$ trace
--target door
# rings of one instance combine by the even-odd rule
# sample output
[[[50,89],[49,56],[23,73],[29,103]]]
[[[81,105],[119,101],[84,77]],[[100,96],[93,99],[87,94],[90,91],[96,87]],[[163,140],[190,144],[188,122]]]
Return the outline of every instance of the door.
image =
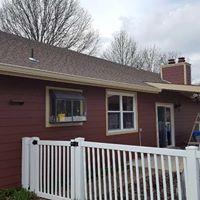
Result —
[[[173,104],[161,104],[157,103],[156,106],[156,115],[157,121],[156,119],[157,133],[157,143],[158,147],[168,147],[173,146],[175,145],[174,132],[174,113]]]

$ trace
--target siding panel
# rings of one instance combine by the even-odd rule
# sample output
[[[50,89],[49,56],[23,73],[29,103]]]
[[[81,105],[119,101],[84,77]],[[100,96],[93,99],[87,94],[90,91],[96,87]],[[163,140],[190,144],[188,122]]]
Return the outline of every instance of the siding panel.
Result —
[[[1,76],[0,79],[0,178],[0,187],[20,186],[21,166],[21,138],[37,136],[42,139],[65,140],[71,139],[77,137],[83,137],[87,140],[92,141],[117,143],[124,144],[139,145],[139,138],[138,133],[133,133],[111,136],[106,136],[106,118],[105,95],[105,90],[104,88],[58,83],[6,76]],[[141,138],[142,145],[151,146],[156,146],[156,128],[155,105],[156,102],[169,103],[173,103],[180,101],[182,105],[180,111],[175,111],[175,123],[177,144],[181,145],[185,144],[192,128],[193,122],[197,112],[200,112],[199,105],[193,104],[187,98],[182,95],[177,93],[163,92],[161,95],[153,94],[138,93],[138,127],[142,129]],[[70,127],[57,127],[45,128],[45,86],[53,86],[79,89],[83,90],[83,93],[86,98],[87,106],[87,122],[84,122],[82,126]],[[19,99],[24,101],[24,106],[10,105],[9,103],[10,99]]]

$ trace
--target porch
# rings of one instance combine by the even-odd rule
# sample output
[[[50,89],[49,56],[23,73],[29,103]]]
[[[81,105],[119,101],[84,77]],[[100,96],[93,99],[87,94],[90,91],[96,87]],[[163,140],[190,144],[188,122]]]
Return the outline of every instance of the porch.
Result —
[[[200,114],[198,106],[196,109],[196,114],[191,107],[189,109],[188,105],[192,103],[198,105],[200,101],[200,91],[199,86],[191,85],[166,84],[156,83],[147,83],[152,86],[153,86],[166,92],[168,91],[173,92],[177,95],[178,98],[173,100],[175,102],[168,102],[158,101],[155,103],[156,117],[156,127],[157,147],[171,148],[178,147],[183,148],[188,145],[200,145],[200,138],[198,141],[198,137],[200,134]],[[190,115],[190,111],[194,113],[193,115]],[[187,101],[183,101],[184,98]],[[181,142],[178,141],[181,140]]]

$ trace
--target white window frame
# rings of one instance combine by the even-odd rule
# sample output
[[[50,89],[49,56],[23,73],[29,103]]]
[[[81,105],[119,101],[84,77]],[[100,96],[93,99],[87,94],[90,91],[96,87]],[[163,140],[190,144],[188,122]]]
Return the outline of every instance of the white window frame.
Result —
[[[162,103],[156,102],[155,106],[156,108],[156,124],[157,140],[157,147],[160,147],[159,142],[159,134],[158,119],[158,107],[165,107],[170,108],[171,116],[170,115],[171,121],[171,143],[173,144],[167,147],[174,147],[175,145],[175,129],[174,114],[174,104],[172,103]]]
[[[107,135],[113,135],[122,134],[138,132],[138,120],[137,103],[137,94],[136,92],[130,93],[119,91],[115,91],[107,90],[106,95],[106,115],[107,131]],[[120,129],[110,130],[108,128],[108,114],[110,113],[120,113]],[[118,111],[109,111],[108,108],[108,97],[112,95],[116,95],[119,96],[120,100],[120,110]],[[134,113],[134,128],[123,128],[123,114],[126,113]],[[123,111],[123,104],[122,97],[124,96],[133,97],[133,111]]]

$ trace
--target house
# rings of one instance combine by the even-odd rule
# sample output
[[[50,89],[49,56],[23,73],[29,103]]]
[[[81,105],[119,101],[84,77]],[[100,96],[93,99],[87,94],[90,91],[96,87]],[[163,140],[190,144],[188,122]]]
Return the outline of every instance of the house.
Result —
[[[182,146],[186,145],[192,129],[196,115],[200,110],[200,105],[193,100],[192,95],[200,93],[200,87],[191,85],[191,67],[189,63],[185,62],[185,58],[179,58],[178,63],[171,59],[169,64],[161,68],[161,76],[158,74],[125,66],[97,58],[30,40],[2,32],[0,32],[0,188],[4,187],[19,186],[21,177],[21,137],[28,137],[37,136],[42,139],[59,140],[68,140],[77,137],[85,137],[87,140],[125,144],[163,147],[174,146]]]

